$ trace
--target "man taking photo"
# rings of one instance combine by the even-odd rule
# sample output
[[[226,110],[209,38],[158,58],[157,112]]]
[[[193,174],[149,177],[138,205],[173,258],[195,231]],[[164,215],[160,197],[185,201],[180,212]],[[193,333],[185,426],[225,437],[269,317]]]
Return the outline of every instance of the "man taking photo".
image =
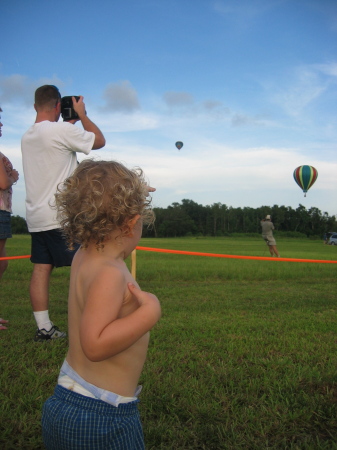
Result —
[[[88,118],[82,96],[76,98],[72,97],[74,110],[77,114],[83,126],[83,130],[72,124],[77,120],[70,122],[58,122],[61,114],[61,95],[57,87],[52,85],[45,85],[38,88],[35,93],[35,99],[36,121],[23,136],[21,144],[26,191],[26,218],[29,231],[31,235],[31,261],[34,265],[30,283],[30,298],[34,316],[38,327],[34,341],[43,341],[65,337],[66,333],[61,331],[50,321],[48,309],[49,305],[49,284],[52,271],[54,267],[70,266],[75,252],[68,249],[64,238],[61,233],[55,211],[52,207],[57,186],[72,174],[77,166],[77,152],[87,155],[93,150],[102,148],[105,144],[105,139],[99,128]]]

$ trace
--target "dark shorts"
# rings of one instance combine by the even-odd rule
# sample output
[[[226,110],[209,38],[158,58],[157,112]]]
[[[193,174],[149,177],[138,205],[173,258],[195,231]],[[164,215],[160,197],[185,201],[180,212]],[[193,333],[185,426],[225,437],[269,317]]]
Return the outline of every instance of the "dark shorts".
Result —
[[[47,230],[49,231],[35,232],[31,232],[31,262],[37,264],[50,264],[56,267],[70,266],[73,258],[79,246],[76,247],[75,250],[69,250],[67,245],[66,240],[62,234],[60,229]]]
[[[11,230],[11,213],[8,212],[3,210],[0,210],[0,239],[5,239],[10,238],[12,237]]]
[[[142,428],[137,405],[138,400],[115,407],[103,401],[83,396],[57,385],[53,395],[44,404],[42,412],[42,432],[44,444],[47,450],[81,450],[85,449],[96,450],[120,449],[127,450],[145,450]]]

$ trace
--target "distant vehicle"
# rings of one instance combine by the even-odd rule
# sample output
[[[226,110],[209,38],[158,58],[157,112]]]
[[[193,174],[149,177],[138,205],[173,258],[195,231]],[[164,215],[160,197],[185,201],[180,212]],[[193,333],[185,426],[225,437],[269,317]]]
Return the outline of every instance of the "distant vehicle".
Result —
[[[335,233],[331,235],[329,239],[329,244],[332,245],[337,245],[337,233]]]

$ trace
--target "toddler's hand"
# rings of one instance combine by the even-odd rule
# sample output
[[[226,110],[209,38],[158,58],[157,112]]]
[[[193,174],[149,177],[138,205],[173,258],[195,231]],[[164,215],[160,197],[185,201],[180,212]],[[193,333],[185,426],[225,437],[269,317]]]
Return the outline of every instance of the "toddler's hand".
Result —
[[[14,182],[17,182],[19,178],[19,174],[17,170],[13,169],[11,173],[11,176],[14,180]]]
[[[150,195],[150,192],[155,192],[156,190],[157,189],[150,186],[146,185],[147,191],[148,191],[148,195]]]
[[[158,299],[154,294],[147,292],[143,291],[135,286],[134,284],[130,283],[128,283],[128,287],[130,291],[137,299],[141,307],[148,307],[151,312],[153,315],[154,323],[156,323],[159,319],[161,315],[161,309],[160,304]]]

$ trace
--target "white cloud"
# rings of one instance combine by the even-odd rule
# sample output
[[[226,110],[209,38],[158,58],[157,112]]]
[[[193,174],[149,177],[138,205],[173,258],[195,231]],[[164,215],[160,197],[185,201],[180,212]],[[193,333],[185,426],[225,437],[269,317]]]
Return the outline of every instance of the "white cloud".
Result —
[[[246,126],[266,125],[268,123],[263,118],[257,117],[251,117],[243,114],[237,113],[236,113],[232,116],[231,120],[231,124],[235,127]]]
[[[124,80],[116,83],[112,83],[108,84],[104,91],[103,96],[105,103],[104,110],[112,111],[114,112],[131,113],[141,108],[136,91],[128,80]]]
[[[144,171],[149,183],[158,190],[153,195],[154,206],[166,207],[173,202],[180,202],[184,197],[205,205],[218,202],[225,203],[229,206],[249,206],[253,207],[276,204],[296,207],[300,202],[309,207],[313,205],[324,211],[328,211],[330,215],[337,213],[334,199],[337,188],[336,174],[337,170],[337,163],[324,161],[318,155],[309,162],[319,171],[318,179],[305,200],[301,191],[293,179],[293,171],[297,166],[308,163],[305,153],[298,149],[261,147],[257,148],[236,148],[215,142],[205,141],[191,147],[185,145],[180,152],[173,147],[170,151],[150,145],[140,145],[128,144],[122,140],[113,144],[109,144],[103,149],[91,153],[90,157],[109,160],[118,160],[130,168],[140,166]],[[25,194],[19,146],[13,147],[3,146],[0,150],[11,158],[14,166],[20,171],[20,180],[14,188],[14,214],[25,215],[24,202]],[[312,202],[310,206],[303,201]],[[79,157],[80,161],[86,157]]]
[[[140,110],[137,92],[128,81],[107,85],[107,110],[88,103],[88,115],[107,135],[107,148],[91,153],[93,157],[121,160],[129,167],[138,166],[142,167],[151,184],[157,188],[154,198],[155,205],[164,207],[185,197],[202,204],[211,204],[219,201],[232,206],[258,206],[262,204],[281,204],[294,205],[294,201],[302,201],[302,194],[293,179],[292,172],[298,165],[311,164],[318,169],[319,177],[308,198],[316,200],[314,205],[330,214],[336,213],[334,193],[337,189],[336,173],[337,165],[323,160],[326,155],[318,150],[326,145],[322,140],[308,160],[305,153],[293,143],[283,148],[273,146],[253,147],[268,137],[265,133],[260,140],[256,138],[262,128],[283,127],[284,121],[277,124],[258,115],[232,111],[217,99],[195,101],[194,96],[187,92],[168,92],[164,98],[169,108],[160,109]],[[4,119],[3,137],[0,142],[0,150],[8,156],[22,176],[14,189],[14,213],[24,216],[24,186],[21,161],[20,142],[21,136],[35,119],[31,89],[29,107],[18,108],[10,99],[15,95],[15,83],[26,87],[29,82],[24,77],[7,81],[12,90],[8,95],[2,115]],[[294,118],[323,93],[328,85],[327,77],[335,77],[335,64],[328,65],[304,66],[292,73],[291,83],[283,84],[274,99]],[[238,142],[241,136],[238,131],[238,126],[246,126],[246,140],[249,144],[240,148]],[[174,142],[181,138],[185,144],[180,153],[174,146]],[[141,132],[156,130],[156,134],[146,133],[146,146]],[[269,142],[277,142],[277,138],[273,135]],[[119,107],[124,114],[115,114]]]
[[[316,69],[324,74],[329,75],[327,76],[337,77],[337,62],[331,62],[333,63],[319,64],[313,65],[313,68]]]
[[[299,116],[307,106],[319,97],[327,88],[327,83],[319,77],[317,73],[310,67],[298,67],[292,77],[290,77],[291,82],[283,88],[278,89],[276,93],[273,97],[274,101],[282,107],[289,116]]]
[[[249,28],[250,25],[269,10],[275,8],[288,0],[242,0],[239,2],[235,0],[218,0],[213,3],[213,10],[227,19],[230,24],[236,24],[236,31],[243,31]]]
[[[263,148],[236,149],[219,144],[207,142],[209,143],[200,143],[199,147],[193,147],[193,153],[189,150],[161,152],[152,147],[130,145],[122,148],[112,148],[108,151],[100,152],[103,158],[121,160],[132,166],[140,165],[144,169],[152,184],[161,189],[171,189],[175,192],[182,191],[199,192],[210,190],[230,191],[234,189],[239,191],[246,190],[254,191],[257,195],[265,189],[271,189],[294,190],[293,170],[298,166],[308,163],[305,156],[299,149]],[[317,157],[310,160],[310,164],[317,168],[319,175],[319,181],[315,189],[328,189],[337,185],[335,174],[337,170],[337,163],[324,162]]]
[[[40,86],[47,84],[55,85],[61,89],[63,84],[59,78],[55,75],[50,78],[41,78],[35,81],[21,74],[12,74],[14,75],[0,77],[0,105],[6,104],[7,105],[17,103],[28,105],[34,105],[34,94],[36,89]]]
[[[99,126],[103,133],[114,132],[126,132],[146,130],[152,130],[158,128],[159,124],[159,117],[152,113],[135,112],[131,115],[126,116],[106,113],[107,114],[100,114],[96,122],[98,126]]]
[[[165,92],[163,96],[164,102],[170,107],[175,107],[190,106],[194,104],[194,99],[193,95],[187,92]]]

